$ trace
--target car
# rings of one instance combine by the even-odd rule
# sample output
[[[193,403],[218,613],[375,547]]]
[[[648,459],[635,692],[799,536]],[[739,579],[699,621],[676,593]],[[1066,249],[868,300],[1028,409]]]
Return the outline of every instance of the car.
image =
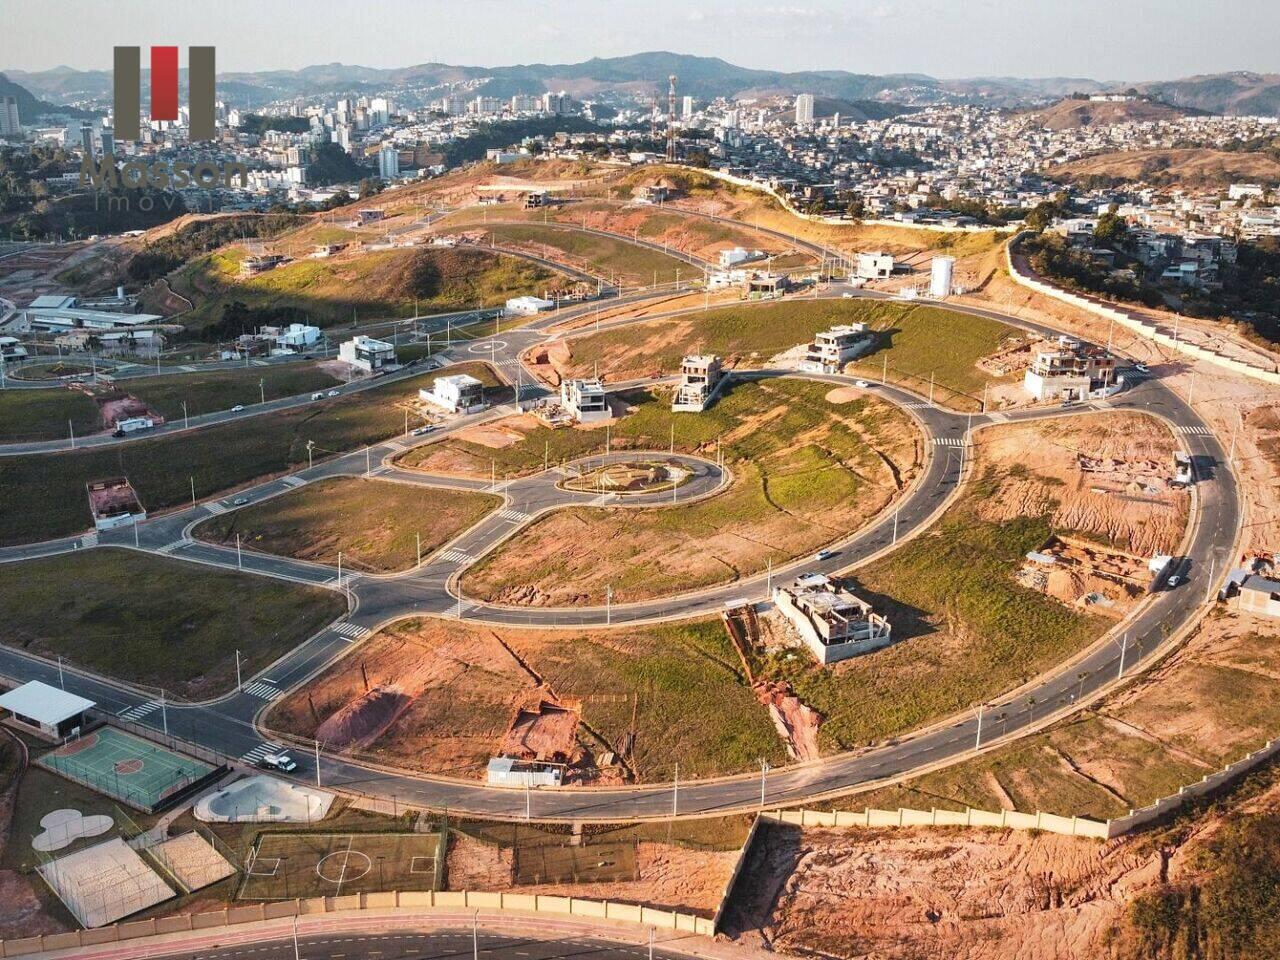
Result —
[[[335,397],[339,396],[339,390],[335,389],[330,389],[327,394],[328,397]]]
[[[842,298],[847,299],[853,299],[853,294],[849,292],[842,293]]]
[[[324,398],[324,392],[320,391],[311,394],[311,401],[319,400]]]
[[[817,552],[813,558],[814,562],[821,562],[836,555],[836,551],[825,549]]]
[[[432,425],[425,425],[415,429],[411,433],[412,436],[421,436],[432,432],[434,428]]]
[[[297,768],[297,763],[288,754],[266,754],[257,762],[261,767],[288,773],[294,772]]]
[[[242,506],[246,505],[250,502],[247,497],[238,497],[233,500],[233,506]]]
[[[242,412],[245,408],[243,404],[237,404],[231,408],[231,412]]]
[[[1178,574],[1170,575],[1166,582],[1168,587],[1171,589],[1177,587],[1183,580],[1182,576]]]
[[[1145,374],[1149,372],[1149,368],[1147,365],[1140,363],[1135,363],[1132,368],[1137,372]]]
[[[871,384],[865,380],[860,379],[855,381],[855,386],[862,389],[867,389],[871,387]]]

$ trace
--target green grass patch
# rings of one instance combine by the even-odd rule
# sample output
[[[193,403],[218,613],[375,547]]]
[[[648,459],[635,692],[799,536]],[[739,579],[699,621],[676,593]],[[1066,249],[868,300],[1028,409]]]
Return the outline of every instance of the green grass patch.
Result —
[[[499,244],[536,244],[552,248],[551,259],[555,259],[556,253],[586,265],[587,270],[594,274],[617,278],[628,285],[652,285],[655,281],[660,284],[675,281],[678,270],[681,277],[689,278],[698,274],[698,269],[675,257],[626,241],[570,229],[538,224],[490,224],[485,227]]]
[[[401,434],[405,425],[405,404],[416,401],[418,389],[430,386],[439,374],[430,374],[391,383],[347,396],[177,435],[133,442],[107,448],[16,458],[0,458],[0,485],[8,494],[0,500],[0,543],[29,542],[67,535],[89,527],[91,521],[85,488],[87,481],[122,475],[129,478],[147,510],[157,511],[189,503],[193,480],[197,498],[211,495],[307,464],[307,441],[314,441],[316,458],[351,450]],[[470,372],[494,389],[498,382],[489,368],[478,363],[448,368],[448,372]],[[408,425],[420,423],[411,413]]]
[[[237,405],[248,406],[262,402],[263,395],[269,401],[326,389],[340,383],[338,379],[312,363],[287,363],[260,367],[179,374],[171,377],[152,377],[117,381],[118,388],[145,402],[169,421],[182,421],[185,401],[187,415],[191,416],[228,410]]]
[[[99,429],[100,421],[97,404],[88,396],[76,390],[60,389],[20,390],[10,389],[0,392],[0,443],[30,442],[69,438],[73,429],[76,437],[82,437]]]
[[[416,564],[419,546],[424,557],[472,525],[501,503],[501,498],[485,494],[422,487],[386,481],[351,478],[324,479],[277,498],[211,518],[196,528],[196,536],[216,543],[235,544],[237,535],[245,547],[306,560],[333,562],[340,551],[345,567],[380,572],[404,570]]]
[[[6,624],[3,643],[52,659],[60,654],[66,662],[125,681],[161,688],[182,697],[208,697],[228,691],[235,684],[235,650],[240,649],[245,677],[262,668],[346,611],[346,603],[335,592],[116,549],[98,549],[0,566],[0,607]]]

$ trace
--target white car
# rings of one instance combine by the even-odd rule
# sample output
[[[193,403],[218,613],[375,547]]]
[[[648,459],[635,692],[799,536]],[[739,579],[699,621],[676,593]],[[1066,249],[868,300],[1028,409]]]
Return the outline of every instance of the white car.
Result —
[[[1177,587],[1181,583],[1183,579],[1181,575],[1176,574],[1169,576],[1166,582],[1170,589]]]
[[[231,408],[231,412],[240,412],[245,409],[244,405],[238,404]]]
[[[324,398],[325,395],[323,391],[311,394],[311,401],[319,400]]]
[[[871,384],[865,380],[860,379],[855,381],[855,386],[862,389],[867,389],[871,387]]]
[[[1147,365],[1140,363],[1136,363],[1133,365],[1133,369],[1138,372],[1144,374],[1149,373],[1149,369]]]
[[[335,397],[339,396],[339,390],[335,389],[328,390],[327,396],[331,397]]]
[[[435,428],[431,425],[426,425],[414,429],[411,433],[412,436],[421,436],[429,433]]]
[[[819,551],[814,555],[813,560],[815,562],[821,562],[835,555],[835,551],[823,549]]]

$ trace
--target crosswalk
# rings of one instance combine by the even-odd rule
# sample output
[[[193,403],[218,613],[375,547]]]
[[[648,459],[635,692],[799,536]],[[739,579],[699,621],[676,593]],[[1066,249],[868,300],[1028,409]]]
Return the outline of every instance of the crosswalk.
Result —
[[[242,692],[266,701],[274,700],[280,696],[282,691],[271,683],[265,680],[263,681],[255,681],[243,687]]]
[[[343,622],[333,626],[334,632],[347,639],[353,641],[361,639],[370,633],[369,629],[349,622]]]
[[[143,719],[162,707],[162,703],[158,700],[153,700],[140,705],[125,709],[118,714],[121,719],[132,722],[135,722]]]
[[[966,442],[963,438],[951,437],[935,437],[934,444],[939,446],[960,447],[966,446]]]
[[[918,410],[923,409],[932,409],[933,404],[921,401],[913,401],[902,404],[905,408]]]
[[[512,523],[522,523],[529,519],[530,515],[513,509],[505,509],[498,511],[497,516],[506,521]]]
[[[295,488],[304,485],[308,482],[306,479],[296,476],[290,475],[292,476],[286,476],[282,481],[284,485]]]
[[[1211,436],[1213,431],[1202,425],[1183,425],[1178,428],[1180,433],[1185,435],[1204,436]]]
[[[227,512],[227,507],[220,503],[212,500],[204,505],[206,510],[212,515],[219,515]]]
[[[263,742],[239,757],[240,762],[250,765],[257,765],[266,755],[282,752],[285,748],[280,744],[268,742]]]
[[[96,531],[85,534],[81,539],[81,545],[86,548],[90,548],[95,546],[99,543],[99,538]]]
[[[188,541],[180,539],[166,544],[158,548],[155,552],[167,555],[171,554],[185,545]]]
[[[471,555],[460,549],[456,548],[451,548],[444,551],[440,554],[440,559],[444,560],[451,563],[469,563],[474,559]]]

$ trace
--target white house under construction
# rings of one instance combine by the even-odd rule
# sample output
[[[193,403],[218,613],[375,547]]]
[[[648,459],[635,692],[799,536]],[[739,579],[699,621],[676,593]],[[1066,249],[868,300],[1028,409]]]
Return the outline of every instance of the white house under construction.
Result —
[[[562,407],[575,419],[580,423],[600,422],[612,419],[612,412],[608,404],[603,386],[599,379],[569,379],[562,381],[560,389]]]
[[[1116,379],[1116,361],[1114,356],[1103,348],[1085,345],[1067,336],[1060,336],[1055,347],[1038,351],[1035,359],[1024,374],[1024,388],[1038,400],[1083,400],[1092,392],[1112,386]]]
[[[839,373],[845,364],[868,350],[875,339],[863,322],[846,325],[838,325],[816,335],[799,365],[799,369],[806,372],[828,374]]]
[[[711,355],[690,355],[683,358],[680,371],[681,379],[673,394],[671,408],[672,412],[700,412],[705,409],[725,381],[725,375],[719,357]]]
[[[827,665],[882,648],[892,643],[891,627],[887,620],[874,612],[871,605],[822,574],[802,574],[789,585],[776,587],[772,596],[776,606],[791,622],[820,663]]]
[[[467,414],[485,409],[488,405],[484,395],[484,387],[481,381],[466,374],[458,374],[438,377],[430,390],[426,389],[419,389],[419,399],[440,407],[450,412]]]

